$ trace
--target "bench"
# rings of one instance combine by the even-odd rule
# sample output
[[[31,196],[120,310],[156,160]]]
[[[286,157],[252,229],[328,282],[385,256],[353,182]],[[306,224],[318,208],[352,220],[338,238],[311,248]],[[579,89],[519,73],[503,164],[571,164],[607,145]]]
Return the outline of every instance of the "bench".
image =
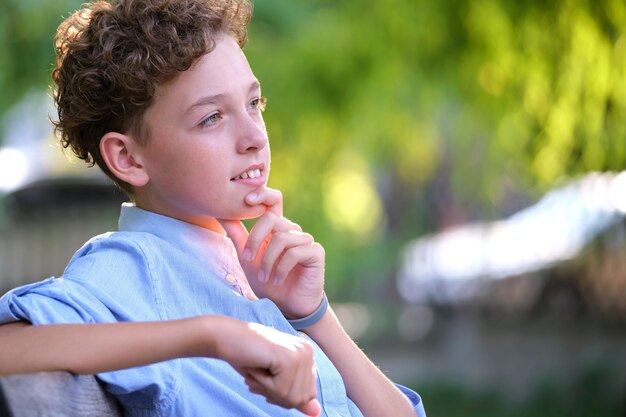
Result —
[[[0,416],[15,417],[30,417],[34,416],[43,417],[122,417],[121,408],[116,400],[104,390],[100,382],[93,375],[75,375],[68,372],[43,372],[39,373],[15,375],[0,377]]]

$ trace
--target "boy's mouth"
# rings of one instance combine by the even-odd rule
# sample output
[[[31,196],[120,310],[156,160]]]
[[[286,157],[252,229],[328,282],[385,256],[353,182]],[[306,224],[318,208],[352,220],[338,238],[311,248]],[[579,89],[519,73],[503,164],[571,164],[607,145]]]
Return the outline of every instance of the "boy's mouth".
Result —
[[[255,170],[250,170],[243,173],[237,176],[230,180],[246,179],[249,178],[257,178],[261,176],[261,172],[260,169],[253,169]]]
[[[249,167],[246,170],[232,178],[231,177],[231,181],[243,180],[250,179],[260,178],[263,173],[265,168],[264,164],[257,164]]]

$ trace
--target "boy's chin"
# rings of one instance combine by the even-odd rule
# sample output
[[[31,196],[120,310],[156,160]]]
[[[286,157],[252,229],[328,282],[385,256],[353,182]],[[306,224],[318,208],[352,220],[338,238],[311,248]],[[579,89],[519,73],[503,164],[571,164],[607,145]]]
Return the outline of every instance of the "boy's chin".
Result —
[[[240,220],[255,219],[261,217],[266,211],[268,207],[260,205],[262,206],[248,207],[238,213],[232,215],[230,220]]]

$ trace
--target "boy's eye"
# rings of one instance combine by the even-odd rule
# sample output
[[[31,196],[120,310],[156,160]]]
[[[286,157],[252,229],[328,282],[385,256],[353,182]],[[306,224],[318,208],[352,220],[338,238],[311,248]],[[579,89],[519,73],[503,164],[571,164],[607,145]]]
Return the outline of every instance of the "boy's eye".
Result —
[[[211,114],[199,124],[203,127],[209,127],[213,125],[218,122],[222,118],[221,114],[216,112]]]
[[[265,110],[267,101],[266,97],[261,97],[255,99],[251,101],[250,106],[253,108],[258,110],[262,112]]]

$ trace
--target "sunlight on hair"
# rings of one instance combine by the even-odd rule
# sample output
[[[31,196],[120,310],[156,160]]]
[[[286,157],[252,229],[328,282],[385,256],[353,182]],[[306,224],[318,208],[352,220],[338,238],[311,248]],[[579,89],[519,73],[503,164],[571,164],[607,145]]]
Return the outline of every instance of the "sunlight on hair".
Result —
[[[0,150],[0,192],[9,192],[19,187],[24,181],[28,173],[29,166],[25,155],[20,151],[13,148],[4,148]]]

